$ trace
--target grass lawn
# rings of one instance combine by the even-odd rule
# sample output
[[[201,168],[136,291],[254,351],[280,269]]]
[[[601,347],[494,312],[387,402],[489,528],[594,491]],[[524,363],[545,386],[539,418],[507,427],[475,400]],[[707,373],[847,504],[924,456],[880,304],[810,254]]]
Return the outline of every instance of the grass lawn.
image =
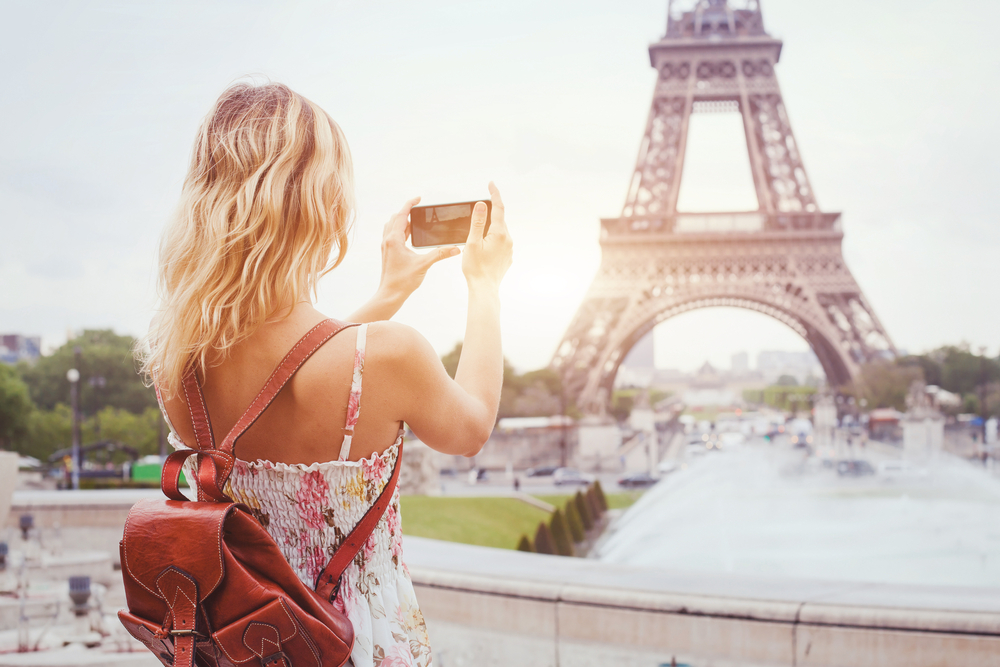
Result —
[[[533,539],[538,523],[550,519],[548,513],[519,500],[505,497],[447,497],[401,496],[402,524],[404,534],[456,542],[500,548],[515,549],[520,536],[524,534]],[[606,493],[610,509],[627,508],[638,499],[642,492]],[[570,495],[535,496],[562,509]]]
[[[521,535],[525,534],[533,539],[539,521],[547,521],[550,515],[546,512],[517,499],[502,497],[463,497],[457,498],[417,496],[401,496],[402,525],[404,534],[476,545],[511,549],[515,549]]]
[[[607,501],[609,509],[623,509],[628,507],[635,503],[644,491],[625,491],[627,492],[605,493],[605,497]],[[540,495],[534,496],[539,499],[561,509],[563,508],[570,494],[560,494],[558,495]]]

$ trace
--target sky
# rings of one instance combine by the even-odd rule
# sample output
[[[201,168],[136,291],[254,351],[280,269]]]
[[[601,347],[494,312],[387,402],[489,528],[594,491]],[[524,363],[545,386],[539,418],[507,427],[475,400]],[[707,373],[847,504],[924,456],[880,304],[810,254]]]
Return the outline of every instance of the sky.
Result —
[[[0,100],[0,332],[43,336],[45,346],[59,345],[71,330],[108,327],[137,336],[145,331],[156,304],[156,251],[159,234],[175,206],[198,123],[225,86],[247,74],[283,82],[323,106],[344,129],[354,158],[358,208],[348,259],[320,285],[318,308],[341,318],[365,301],[378,285],[380,236],[383,223],[412,195],[435,204],[487,196],[486,183],[494,179],[504,196],[516,257],[502,290],[504,353],[519,370],[546,366],[597,269],[599,218],[620,214],[656,81],[646,48],[665,32],[666,0],[507,2],[432,0],[426,2],[294,1],[147,2],[2,0]],[[986,0],[944,2],[844,0],[835,3],[768,0],[763,5],[765,27],[785,44],[776,70],[803,159],[822,210],[843,211],[844,253],[849,266],[897,347],[913,352],[963,342],[998,353],[998,223],[1000,59],[994,33],[1000,22],[1000,4]],[[724,368],[738,350],[806,349],[806,344],[784,326],[755,313],[722,309],[691,312],[660,325],[655,333],[658,365],[692,370],[707,359]],[[737,145],[744,139],[738,123],[705,115],[692,124],[691,148],[680,201],[691,210],[745,205],[748,187]],[[436,266],[395,318],[417,328],[443,353],[464,334],[466,290],[457,258]]]

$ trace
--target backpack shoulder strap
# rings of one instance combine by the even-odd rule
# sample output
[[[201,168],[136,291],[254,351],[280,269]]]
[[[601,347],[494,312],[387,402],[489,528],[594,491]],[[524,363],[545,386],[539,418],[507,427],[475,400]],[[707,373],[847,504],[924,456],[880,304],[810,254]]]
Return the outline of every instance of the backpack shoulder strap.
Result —
[[[256,397],[219,446],[216,446],[201,387],[193,370],[189,371],[182,380],[185,396],[190,411],[198,447],[197,451],[185,450],[172,453],[165,462],[161,478],[161,486],[168,497],[178,500],[186,499],[177,488],[177,479],[184,459],[191,454],[200,453],[197,472],[199,500],[228,501],[223,491],[235,461],[234,449],[236,440],[260,417],[281,390],[305,362],[324,344],[339,332],[358,324],[340,322],[331,318],[321,322],[303,336],[287,354],[272,373]]]
[[[374,530],[391,503],[397,487],[403,453],[403,445],[400,441],[392,474],[375,502],[351,531],[337,549],[329,562],[319,576],[314,587],[321,598],[331,602],[338,595],[343,573],[359,552]]]
[[[236,440],[250,428],[267,408],[285,385],[311,356],[324,344],[334,336],[344,330],[359,324],[340,322],[331,318],[321,322],[303,336],[287,354],[270,376],[256,397],[219,446],[218,449],[229,455],[235,456],[234,449]]]
[[[343,439],[338,459],[345,462],[349,456],[354,432],[359,416],[366,343],[367,324],[362,324],[358,327],[351,389],[350,391]]]

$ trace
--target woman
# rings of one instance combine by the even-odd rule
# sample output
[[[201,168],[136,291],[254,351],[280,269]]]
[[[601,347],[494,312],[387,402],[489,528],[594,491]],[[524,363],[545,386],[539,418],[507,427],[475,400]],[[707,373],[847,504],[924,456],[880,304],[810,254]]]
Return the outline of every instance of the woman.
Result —
[[[319,279],[344,259],[353,205],[352,167],[348,147],[338,126],[316,105],[281,84],[237,84],[224,92],[201,126],[177,214],[164,232],[160,261],[162,307],[150,330],[144,369],[155,382],[174,448],[194,446],[196,440],[180,382],[192,363],[202,386],[214,434],[225,433],[236,423],[278,363],[305,333],[327,318],[310,303]],[[420,256],[406,248],[409,210],[419,199],[410,200],[384,227],[381,280],[374,298],[346,319],[363,324],[335,335],[310,358],[237,444],[237,464],[227,486],[228,496],[251,507],[305,585],[312,586],[334,549],[376,499],[389,478],[401,445],[404,421],[425,444],[445,454],[475,456],[490,435],[497,414],[502,377],[498,287],[513,255],[499,192],[491,182],[492,222],[485,237],[486,204],[478,203],[461,264],[469,286],[468,321],[461,358],[454,380],[448,376],[432,346],[412,328],[388,322],[435,261],[460,253],[454,246]],[[425,625],[402,556],[398,494],[359,556],[347,570],[335,602],[351,619],[357,636],[352,658],[355,667],[432,664]]]

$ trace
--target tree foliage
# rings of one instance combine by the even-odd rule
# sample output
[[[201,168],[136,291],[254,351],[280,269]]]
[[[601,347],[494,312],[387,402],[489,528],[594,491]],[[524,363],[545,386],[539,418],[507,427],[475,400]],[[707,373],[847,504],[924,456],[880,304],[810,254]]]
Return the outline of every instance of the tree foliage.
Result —
[[[596,493],[594,486],[588,487],[584,496],[590,510],[595,523],[600,520],[604,513],[604,509],[601,505]]]
[[[515,417],[550,416],[563,413],[561,380],[557,373],[547,368],[532,371],[519,375],[505,357],[503,361],[503,381],[498,418]],[[441,358],[443,365],[450,376],[454,378],[457,371],[463,345],[459,341],[453,349]],[[567,406],[571,413],[571,406]]]
[[[851,384],[849,392],[859,401],[863,400],[867,409],[892,408],[902,411],[906,411],[906,397],[912,382],[924,379],[920,367],[903,365],[890,360],[877,360],[862,366],[859,381]]]
[[[534,543],[535,551],[540,554],[556,555],[555,546],[551,532],[548,526],[545,522],[540,522],[536,531]]]
[[[72,435],[72,413],[70,407],[62,403],[57,405],[51,410],[33,409],[29,418],[28,433],[15,446],[16,450],[25,455],[34,457],[44,462],[56,450],[70,446]]]
[[[595,480],[593,487],[596,496],[602,510],[603,511],[608,511],[608,505],[607,500],[602,487],[599,480]]]
[[[35,404],[43,410],[51,410],[59,403],[68,403],[70,399],[70,384],[65,375],[70,368],[77,368],[80,373],[80,410],[85,415],[92,415],[110,405],[139,415],[147,408],[156,406],[155,394],[151,388],[146,387],[138,374],[133,355],[134,338],[117,335],[111,330],[84,330],[79,336],[67,342],[50,355],[41,357],[34,364],[20,363],[18,368]],[[79,362],[75,358],[74,351],[78,346],[81,352]]]
[[[573,498],[569,498],[565,505],[565,510],[566,522],[572,536],[574,542],[579,543],[583,541],[585,537],[583,525],[580,516]]]
[[[553,513],[550,520],[550,528],[556,549],[557,554],[563,556],[573,556],[575,552],[573,545],[573,539],[564,519],[561,511],[557,508]]]
[[[31,413],[35,410],[27,387],[13,367],[0,363],[0,449],[9,449],[22,440],[28,432]]]
[[[594,518],[581,492],[577,491],[573,497],[573,501],[576,505],[579,514],[584,527],[585,531],[589,531],[594,525]]]

